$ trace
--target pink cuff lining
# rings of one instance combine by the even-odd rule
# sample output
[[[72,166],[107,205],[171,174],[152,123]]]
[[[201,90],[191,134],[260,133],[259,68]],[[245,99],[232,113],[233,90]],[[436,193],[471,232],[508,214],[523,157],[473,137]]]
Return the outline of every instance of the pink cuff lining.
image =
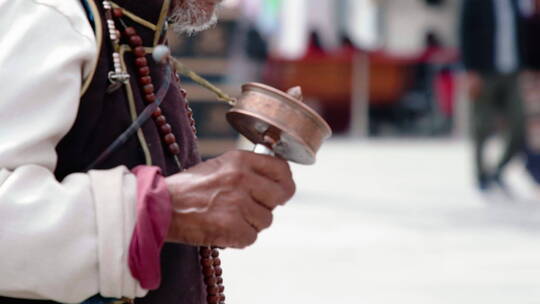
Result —
[[[132,170],[137,179],[137,215],[135,228],[132,237],[129,249],[129,266],[133,277],[139,281],[142,288],[149,290],[153,290],[158,288],[161,282],[160,253],[166,238],[171,220],[171,215],[172,211],[171,200],[164,177],[160,173],[160,169],[156,167],[146,166],[138,166]]]

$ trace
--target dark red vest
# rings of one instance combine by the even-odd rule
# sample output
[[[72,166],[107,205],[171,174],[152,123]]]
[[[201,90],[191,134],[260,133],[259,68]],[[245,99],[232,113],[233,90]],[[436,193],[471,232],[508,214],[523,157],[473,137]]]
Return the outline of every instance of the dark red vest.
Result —
[[[113,69],[112,58],[112,46],[109,40],[101,1],[94,1],[100,13],[93,11],[103,24],[102,33],[103,41],[100,46],[99,61],[93,78],[88,89],[81,98],[79,110],[75,124],[70,131],[57,146],[58,164],[55,173],[59,181],[70,173],[81,172],[91,163],[133,122],[132,111],[141,112],[145,107],[137,80],[133,55],[129,50],[123,57],[131,77],[130,83],[132,89],[133,99],[130,103],[127,85],[109,94],[105,92],[109,84],[107,74]],[[151,292],[143,299],[138,299],[135,303],[199,304],[207,302],[197,248],[180,244],[166,244],[162,252],[162,282],[159,289]],[[142,126],[142,134],[133,136],[117,151],[96,168],[107,169],[122,165],[132,168],[138,165],[147,164],[147,160],[151,158],[151,164],[160,167],[165,175],[177,173],[179,169],[172,156],[162,143],[159,133],[152,119]],[[200,162],[195,140],[178,79],[175,75],[161,106],[163,112],[172,128],[182,151],[180,160],[185,169]],[[160,23],[167,1],[161,0],[115,0],[114,2],[135,15],[159,27],[158,32],[162,30]],[[134,21],[128,17],[123,17],[127,24],[134,27],[142,38],[145,47],[153,47],[156,32]],[[149,65],[156,92],[161,87],[164,76],[164,68],[156,64],[148,54]],[[9,299],[0,297],[0,303],[50,303],[52,302]],[[161,36],[160,43],[164,42]]]

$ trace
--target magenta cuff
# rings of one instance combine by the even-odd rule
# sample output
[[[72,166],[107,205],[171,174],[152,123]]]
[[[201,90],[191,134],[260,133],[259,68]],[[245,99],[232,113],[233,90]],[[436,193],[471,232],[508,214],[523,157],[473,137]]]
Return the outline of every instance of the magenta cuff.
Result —
[[[135,227],[129,249],[129,265],[132,276],[139,281],[142,288],[150,290],[157,289],[161,282],[160,254],[166,238],[171,220],[171,215],[172,211],[171,200],[164,177],[160,174],[160,169],[156,167],[146,166],[138,166],[132,170],[137,179],[137,215]]]

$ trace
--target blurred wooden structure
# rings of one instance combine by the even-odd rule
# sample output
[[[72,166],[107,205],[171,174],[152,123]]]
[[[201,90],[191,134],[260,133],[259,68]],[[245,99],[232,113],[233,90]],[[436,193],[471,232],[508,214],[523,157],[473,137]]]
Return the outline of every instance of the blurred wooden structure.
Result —
[[[368,107],[383,105],[389,105],[398,102],[410,84],[410,60],[392,58],[379,53],[362,53],[362,58],[368,58],[361,63],[354,59],[357,54],[362,52],[349,49],[344,50],[333,54],[311,53],[300,60],[290,61],[272,58],[268,62],[264,80],[271,85],[283,90],[298,85],[302,87],[305,100],[317,102],[324,117],[335,111],[346,111],[354,107],[361,108],[356,111],[360,118],[351,117],[352,121],[360,121],[368,119],[367,115]],[[339,128],[345,127],[342,122],[332,122],[332,117],[326,117],[335,126]],[[365,71],[368,75],[354,75],[359,72]],[[367,103],[364,105],[353,105],[356,103]],[[365,91],[367,87],[367,92],[358,92],[358,90]]]
[[[229,53],[228,42],[234,30],[234,15],[225,15],[218,25],[208,30],[191,37],[180,37],[176,35],[169,35],[169,44],[175,57],[188,67],[211,82],[225,92],[233,96],[240,95],[240,86],[232,85],[227,82],[227,75],[229,71]],[[193,111],[196,123],[199,148],[202,158],[208,158],[213,157],[235,148],[238,135],[229,125],[224,114],[231,108],[227,103],[217,100],[214,94],[185,77],[181,77],[182,87],[187,91],[189,104]]]
[[[364,136],[368,134],[368,128],[371,110],[378,109],[400,108],[405,97],[416,85],[415,74],[419,66],[438,66],[451,65],[459,60],[455,50],[440,48],[426,49],[423,53],[413,57],[395,57],[382,52],[367,52],[345,47],[341,51],[333,53],[326,53],[316,49],[311,51],[302,59],[293,61],[273,58],[268,61],[264,81],[283,90],[298,85],[303,87],[305,100],[318,104],[319,110],[337,131],[346,131],[355,136]],[[438,78],[428,79],[434,83],[427,83],[425,90],[431,90],[434,95],[430,101],[432,108],[438,108],[444,99],[436,95],[441,92],[440,86],[434,82],[440,80],[439,74],[428,76]],[[445,109],[454,101],[444,97]],[[350,114],[350,123],[343,121],[346,114]]]
[[[347,52],[334,54],[309,56],[297,61],[290,61],[278,59],[270,59],[265,77],[267,82],[281,89],[285,89],[297,85],[302,86],[305,98],[316,98],[327,107],[349,106],[352,95],[353,77],[353,53]],[[369,99],[371,104],[381,104],[392,103],[399,99],[407,87],[408,82],[410,60],[400,60],[379,54],[369,54]]]

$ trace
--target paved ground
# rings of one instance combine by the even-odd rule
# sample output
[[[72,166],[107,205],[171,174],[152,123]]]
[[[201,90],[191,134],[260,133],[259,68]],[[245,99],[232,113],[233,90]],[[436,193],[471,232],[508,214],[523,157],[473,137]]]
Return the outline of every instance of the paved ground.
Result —
[[[245,251],[227,250],[223,255],[228,304],[285,304],[289,303],[332,304],[380,303],[451,304],[517,304],[540,303],[540,202],[535,199],[538,193],[518,164],[513,164],[509,171],[509,179],[518,197],[512,201],[501,199],[491,201],[475,193],[470,175],[469,148],[466,143],[453,141],[375,141],[354,143],[346,140],[328,142],[321,152],[316,166],[306,167],[294,166],[299,191],[288,206],[277,212],[274,227],[262,234],[258,243]]]

